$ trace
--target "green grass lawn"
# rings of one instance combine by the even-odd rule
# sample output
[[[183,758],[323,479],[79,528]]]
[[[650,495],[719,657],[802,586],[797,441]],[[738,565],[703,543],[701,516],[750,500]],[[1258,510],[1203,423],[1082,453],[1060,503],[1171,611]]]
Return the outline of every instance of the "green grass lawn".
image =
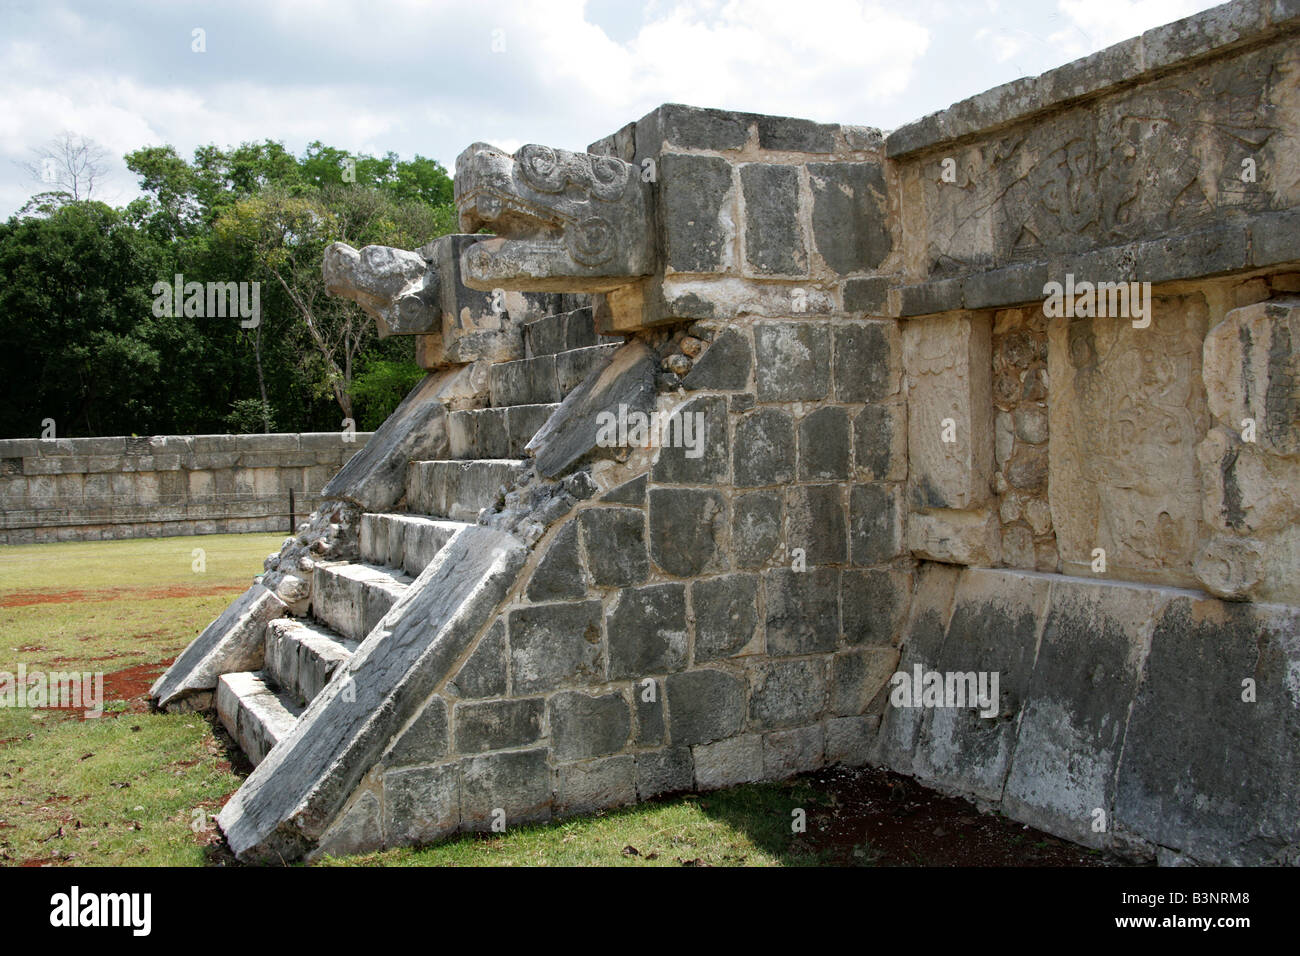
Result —
[[[231,862],[211,818],[240,784],[244,761],[210,715],[149,713],[145,693],[158,674],[250,581],[282,536],[259,534],[0,547],[0,670],[102,671],[106,704],[102,718],[84,720],[78,711],[0,707],[0,865],[200,865]],[[326,865],[395,866],[563,865],[752,866],[820,864],[1001,864],[1096,865],[1089,853],[882,772],[827,771],[788,781],[678,797],[599,814],[486,835],[467,835],[432,847],[396,849],[321,862]],[[807,833],[793,833],[791,814],[798,808],[807,814]],[[204,549],[205,569],[194,570],[194,548]]]
[[[251,581],[266,554],[279,548],[281,535],[224,535],[0,547],[0,670],[15,672],[20,662],[31,670],[100,671],[107,675],[105,716],[86,720],[66,711],[0,708],[0,864],[199,865],[212,861],[217,836],[209,819],[241,782],[209,717],[152,713],[145,709],[142,694],[162,668]],[[804,784],[746,786],[724,793],[688,797],[486,837],[467,836],[432,848],[395,850],[324,862],[330,865],[764,865],[818,861],[821,857],[791,837],[790,808],[815,800]],[[204,571],[194,571],[194,548],[204,549]],[[126,673],[115,697],[112,675]]]

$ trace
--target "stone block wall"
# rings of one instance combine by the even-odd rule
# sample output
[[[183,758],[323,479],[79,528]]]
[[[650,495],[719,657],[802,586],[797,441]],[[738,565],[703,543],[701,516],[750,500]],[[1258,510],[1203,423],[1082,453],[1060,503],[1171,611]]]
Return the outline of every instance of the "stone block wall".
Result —
[[[289,489],[294,489],[297,517],[306,517],[320,504],[322,488],[367,440],[370,433],[308,433],[292,434],[176,436],[0,440],[0,544],[218,533],[289,530]]]
[[[862,764],[883,710],[880,691],[898,664],[898,641],[913,587],[913,563],[906,553],[902,524],[905,442],[900,343],[895,322],[843,315],[834,317],[741,320],[722,328],[694,327],[705,347],[679,388],[659,392],[659,412],[702,416],[705,440],[699,458],[674,447],[630,450],[590,464],[590,494],[540,538],[496,615],[357,790],[320,851],[343,852],[368,833],[393,844],[434,839],[458,829],[487,829],[500,808],[509,825],[632,802],[667,792],[781,778],[830,763]],[[395,808],[425,806],[414,818]]]

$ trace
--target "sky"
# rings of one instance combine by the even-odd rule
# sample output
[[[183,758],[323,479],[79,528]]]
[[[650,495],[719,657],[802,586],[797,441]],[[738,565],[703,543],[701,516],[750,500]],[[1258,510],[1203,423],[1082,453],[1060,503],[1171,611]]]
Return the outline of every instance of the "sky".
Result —
[[[511,151],[529,141],[579,150],[667,101],[892,129],[1004,82],[1045,71],[1146,30],[1216,4],[1199,0],[493,0],[224,0],[216,3],[185,0],[8,0],[0,13],[0,217],[8,217],[44,187],[21,167],[39,148],[66,131],[92,139],[109,152],[112,169],[94,198],[121,205],[140,193],[121,156],[146,145],[170,144],[188,159],[200,145],[276,139],[297,154],[314,139],[356,153],[432,156],[451,170],[458,152],[480,140]]]

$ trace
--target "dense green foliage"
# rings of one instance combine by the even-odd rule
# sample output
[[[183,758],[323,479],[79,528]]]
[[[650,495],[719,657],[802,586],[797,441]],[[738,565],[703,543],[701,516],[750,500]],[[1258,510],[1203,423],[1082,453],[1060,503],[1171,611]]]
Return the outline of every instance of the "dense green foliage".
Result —
[[[125,157],[146,195],[121,209],[43,192],[0,227],[0,437],[39,437],[44,419],[53,419],[59,436],[335,430],[349,417],[363,430],[381,422],[419,375],[409,337],[377,338],[375,324],[353,304],[325,294],[320,268],[324,249],[332,241],[414,248],[455,228],[451,178],[434,159],[354,156],[316,141],[297,157],[271,141],[225,149],[202,146],[188,162],[168,146],[143,148]],[[260,324],[244,329],[238,316],[185,316],[184,309],[156,308],[155,282],[170,286],[178,273],[186,282],[259,283]]]

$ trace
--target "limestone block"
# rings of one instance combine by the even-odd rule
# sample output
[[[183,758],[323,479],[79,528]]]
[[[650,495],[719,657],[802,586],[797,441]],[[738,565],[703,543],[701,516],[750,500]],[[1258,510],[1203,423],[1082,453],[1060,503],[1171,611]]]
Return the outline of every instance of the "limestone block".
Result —
[[[740,730],[745,708],[745,686],[741,679],[726,671],[709,667],[669,675],[665,680],[665,690],[671,740],[674,745],[692,745],[731,737]]]
[[[504,811],[506,826],[549,818],[552,799],[552,773],[547,762],[547,749],[497,753],[468,758],[461,763],[462,824],[469,829],[483,830],[490,826],[497,808]]]
[[[621,591],[606,621],[609,650],[609,675],[611,679],[626,678],[639,679],[648,674],[660,674],[682,669],[686,664],[687,644],[685,586],[680,584],[664,584],[638,588],[627,588]]]
[[[636,764],[633,755],[620,755],[583,763],[571,764],[559,768],[557,776],[556,811],[562,813],[589,813],[597,810],[629,804],[636,801]]]
[[[642,182],[639,169],[617,158],[570,151],[532,144],[521,147],[513,156],[480,142],[466,149],[456,160],[455,197],[462,229],[471,234],[488,225],[500,236],[472,244],[462,255],[465,283],[472,288],[489,290],[497,287],[530,291],[606,291],[653,272],[654,251],[649,222],[649,185]],[[558,236],[539,238],[553,229]]]
[[[645,521],[643,512],[638,509],[611,507],[587,508],[578,514],[578,522],[582,529],[587,554],[594,557],[590,571],[595,585],[608,587],[625,587],[641,583],[650,572],[645,537]]]
[[[694,785],[694,763],[690,746],[677,746],[636,754],[637,797],[642,801],[658,795],[688,790]]]
[[[699,789],[706,790],[733,786],[761,779],[763,775],[763,754],[762,737],[757,734],[745,734],[694,747],[693,751],[696,781]]]
[[[827,662],[824,657],[798,660],[759,660],[754,663],[749,675],[749,698],[748,729],[766,730],[807,724],[820,718],[827,700]]]
[[[744,206],[746,264],[751,272],[761,275],[799,276],[808,274],[808,254],[800,223],[799,208],[800,172],[796,166],[759,163],[747,163],[739,167]]]
[[[1176,584],[1192,584],[1191,567],[1202,537],[1201,479],[1195,450],[1209,423],[1204,394],[1196,385],[1201,372],[1201,341],[1208,319],[1207,305],[1200,296],[1153,298],[1150,327],[1134,328],[1131,321],[1113,318],[1053,319],[1049,327],[1049,372],[1053,391],[1049,409],[1051,444],[1049,475],[1051,513],[1063,567],[1069,573],[1090,574],[1094,548],[1104,549],[1108,575]]]
[[[267,623],[286,612],[285,604],[265,587],[255,584],[234,602],[193,641],[150,689],[149,696],[163,710],[181,703],[184,697],[213,691],[223,673],[255,671],[261,667],[264,657],[264,631]]]
[[[725,575],[693,582],[691,599],[695,620],[694,660],[698,662],[723,658],[745,652],[758,633],[758,594],[759,580],[757,575],[740,573]]]
[[[902,330],[903,361],[908,381],[908,465],[909,501],[913,510],[932,508],[971,509],[984,503],[990,496],[993,467],[993,416],[991,390],[991,320],[986,313],[934,316],[904,322]]]
[[[1157,619],[1142,680],[1132,706],[1116,788],[1114,824],[1145,839],[1209,863],[1251,865],[1285,862],[1300,842],[1300,792],[1288,783],[1300,775],[1300,756],[1294,744],[1300,731],[1300,697],[1295,676],[1300,669],[1300,610],[1278,605],[1226,604],[1215,599],[1181,595],[1168,603]],[[1254,681],[1254,701],[1243,700],[1245,678]]]
[[[908,548],[914,556],[945,563],[986,567],[996,565],[1001,559],[1001,536],[997,510],[990,508],[968,511],[944,510],[913,512],[908,515],[906,530]]]
[[[782,494],[778,491],[760,491],[740,495],[734,499],[731,538],[732,558],[737,568],[754,568],[766,566],[783,547]]]
[[[763,755],[764,777],[768,779],[781,779],[819,768],[824,764],[824,732],[821,725],[816,724],[811,726],[771,732],[763,735]]]
[[[529,693],[557,688],[567,683],[586,683],[604,678],[605,657],[600,640],[602,611],[598,600],[579,604],[550,604],[512,610],[508,619],[513,693]]]
[[[629,705],[622,693],[592,695],[574,691],[557,693],[551,697],[548,706],[553,759],[564,762],[586,759],[615,753],[626,747],[631,726]]]
[[[546,701],[539,697],[477,702],[461,702],[455,706],[453,716],[455,731],[455,749],[457,753],[466,754],[525,746],[540,740]]]
[[[883,167],[880,163],[837,163],[833,164],[809,164],[808,171],[813,200],[812,225],[816,249],[828,267],[840,274],[874,271],[883,263],[892,251],[893,243],[889,222],[888,192]]]
[[[681,577],[695,576],[710,570],[728,570],[727,535],[729,527],[727,503],[723,494],[717,491],[679,488],[653,488],[649,495],[650,556],[658,567],[671,574]]]

